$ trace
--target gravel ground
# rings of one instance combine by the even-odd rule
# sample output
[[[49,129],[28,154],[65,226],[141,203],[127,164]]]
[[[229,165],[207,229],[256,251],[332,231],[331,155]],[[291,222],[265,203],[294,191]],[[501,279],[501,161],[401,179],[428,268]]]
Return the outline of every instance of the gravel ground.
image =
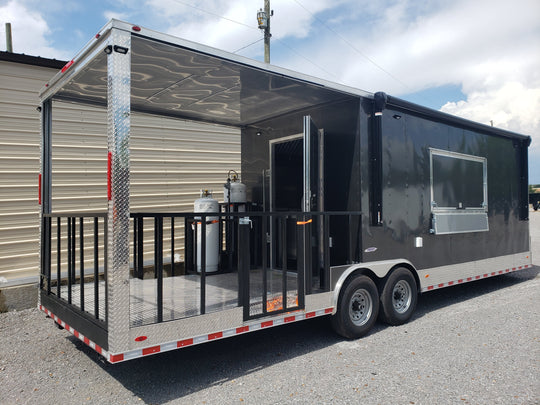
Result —
[[[420,298],[416,314],[409,324],[395,327],[378,324],[369,336],[353,341],[343,340],[332,332],[328,319],[320,318],[115,365],[104,363],[96,353],[65,331],[54,327],[53,322],[35,309],[0,314],[0,404],[165,404],[243,404],[310,403],[417,404],[540,404],[540,222],[540,212],[531,212],[531,231],[535,268],[423,294]]]

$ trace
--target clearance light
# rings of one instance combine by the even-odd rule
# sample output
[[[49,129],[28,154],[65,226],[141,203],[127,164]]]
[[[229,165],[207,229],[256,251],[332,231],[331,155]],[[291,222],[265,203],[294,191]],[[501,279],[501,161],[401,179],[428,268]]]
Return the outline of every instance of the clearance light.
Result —
[[[146,340],[147,338],[147,336],[139,336],[134,339],[137,342],[141,342]]]
[[[66,71],[73,65],[74,61],[72,60],[67,63],[66,64],[61,70],[62,74],[63,73]]]
[[[141,30],[141,29],[140,27],[135,25],[136,26],[132,26],[132,30],[138,32],[142,31]]]

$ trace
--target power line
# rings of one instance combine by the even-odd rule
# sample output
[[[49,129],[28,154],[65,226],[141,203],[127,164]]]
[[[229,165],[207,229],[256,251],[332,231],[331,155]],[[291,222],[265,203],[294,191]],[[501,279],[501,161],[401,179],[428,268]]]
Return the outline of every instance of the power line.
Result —
[[[231,52],[235,54],[242,50],[247,48],[263,40],[265,38],[259,38],[259,39],[247,45],[242,47],[243,48],[240,48],[233,52]]]
[[[223,16],[218,14],[190,4],[185,2],[181,0],[174,0],[176,3],[181,4],[199,11],[225,20],[251,29],[258,30],[255,26],[248,25],[232,19]],[[341,80],[334,74],[328,71],[316,63],[300,53],[280,39],[273,38],[287,48],[292,52],[308,62],[320,70],[331,76],[335,81],[341,82]],[[262,38],[233,52],[234,54],[260,41],[265,38]]]
[[[385,69],[364,53],[360,50],[344,37],[336,31],[330,27],[323,21],[314,14],[304,6],[297,0],[293,0],[327,29],[336,35],[352,49],[372,64],[379,69],[410,91],[412,91],[407,84],[406,84],[394,75]]]
[[[225,17],[221,15],[201,8],[190,4],[180,0],[174,0],[175,2],[192,8],[207,14],[209,14],[224,20],[243,26],[248,28],[257,30],[257,28],[253,26]]]

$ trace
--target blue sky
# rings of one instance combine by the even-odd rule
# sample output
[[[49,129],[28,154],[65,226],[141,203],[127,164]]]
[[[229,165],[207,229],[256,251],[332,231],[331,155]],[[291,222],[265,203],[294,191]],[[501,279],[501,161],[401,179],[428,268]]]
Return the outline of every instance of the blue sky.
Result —
[[[271,0],[272,20],[271,63],[280,66],[372,92],[383,91],[416,103],[470,119],[532,136],[529,173],[530,183],[540,183],[540,30],[540,0],[433,0],[422,2],[413,0]],[[262,32],[256,28],[256,12],[263,4],[264,0],[0,0],[0,49],[5,50],[4,22],[12,22],[14,52],[60,59],[71,59],[99,30],[111,18],[116,18],[232,52],[254,59],[263,60]]]

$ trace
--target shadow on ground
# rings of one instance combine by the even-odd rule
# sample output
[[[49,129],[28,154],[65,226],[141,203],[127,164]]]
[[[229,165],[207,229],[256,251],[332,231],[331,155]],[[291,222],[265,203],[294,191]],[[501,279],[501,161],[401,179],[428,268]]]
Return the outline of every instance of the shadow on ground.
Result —
[[[98,354],[74,337],[69,337],[77,346],[137,397],[146,403],[162,403],[181,398],[204,389],[222,384],[257,371],[314,351],[331,346],[344,340],[332,331],[328,317],[324,317],[269,329],[235,337],[113,365],[104,362]],[[534,279],[540,272],[540,267],[535,266],[531,269],[499,276],[426,293],[421,296],[414,319],[417,319],[432,311],[516,285]],[[378,323],[371,333],[375,334],[389,326]]]

